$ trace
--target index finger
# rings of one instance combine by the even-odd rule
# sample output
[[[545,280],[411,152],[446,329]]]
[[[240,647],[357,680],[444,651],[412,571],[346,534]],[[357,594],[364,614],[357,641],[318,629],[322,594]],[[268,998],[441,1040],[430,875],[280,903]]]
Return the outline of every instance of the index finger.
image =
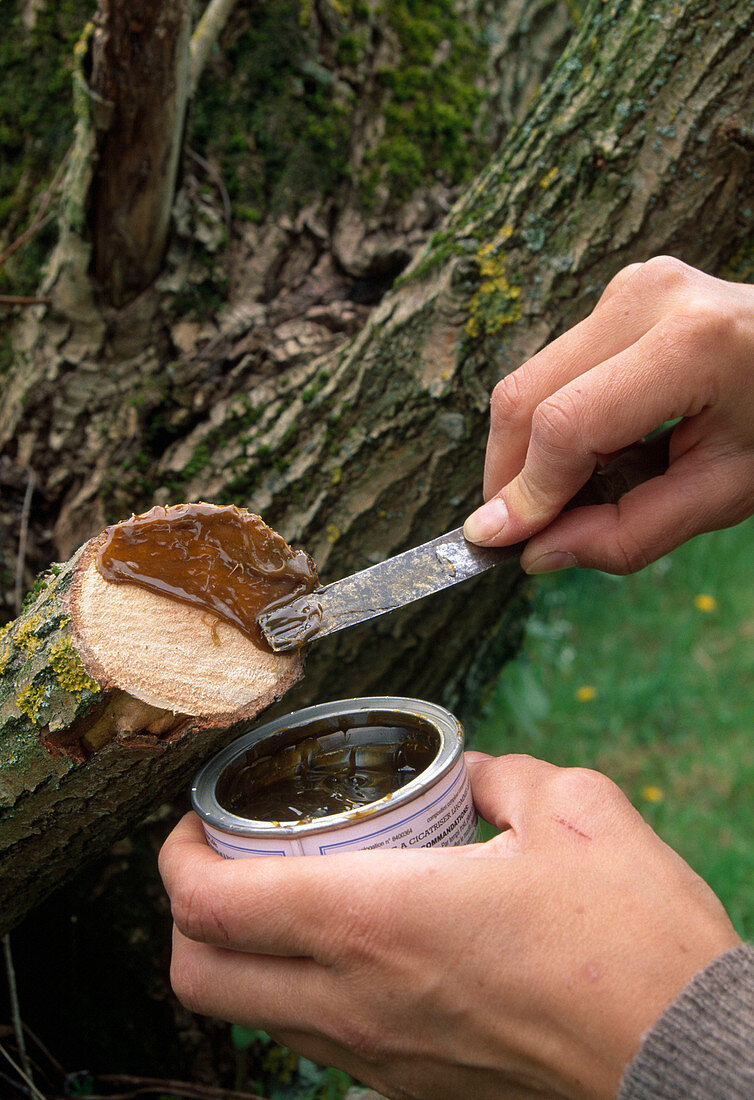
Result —
[[[562,387],[604,361],[626,350],[644,335],[659,320],[661,301],[659,294],[648,294],[633,302],[630,311],[625,308],[624,292],[637,269],[646,265],[636,264],[619,272],[608,286],[593,312],[547,345],[516,370],[501,380],[493,391],[490,408],[490,428],[484,467],[484,500],[490,499],[520,471],[524,462],[531,432],[532,417],[539,404]]]
[[[624,833],[627,825],[634,827],[643,820],[623,793],[607,776],[587,768],[564,768],[527,755],[511,754],[470,763],[470,773],[474,802],[481,816],[506,834],[506,854],[511,855],[523,850],[544,847],[551,851],[554,840],[558,846],[580,840],[612,839],[617,831]]]
[[[304,866],[308,857],[283,858],[276,856],[226,860],[208,846],[200,819],[192,811],[182,819],[164,843],[159,859],[159,869],[170,899],[175,924],[183,935],[195,941],[252,952],[291,956],[306,956],[316,954],[316,928],[335,916],[327,876],[315,886],[315,877]],[[297,918],[300,911],[308,914],[305,922]]]
[[[192,940],[253,953],[303,957],[308,956],[326,964],[337,959],[341,945],[348,933],[378,921],[385,899],[402,888],[411,889],[414,878],[411,869],[420,860],[437,864],[451,849],[356,851],[323,856],[266,856],[226,860],[207,846],[199,818],[191,812],[179,823],[167,839],[160,854],[160,871],[171,901],[175,923],[184,936]]]
[[[624,352],[596,366],[549,397],[535,411],[525,462],[520,472],[500,492],[467,519],[464,530],[467,539],[486,545],[506,545],[526,539],[550,524],[591,475],[601,455],[615,453],[631,445],[667,421],[694,416],[714,402],[715,378],[708,362],[695,373],[693,386],[689,385],[687,364],[690,352],[683,353],[690,338],[682,322],[671,319],[658,324]]]

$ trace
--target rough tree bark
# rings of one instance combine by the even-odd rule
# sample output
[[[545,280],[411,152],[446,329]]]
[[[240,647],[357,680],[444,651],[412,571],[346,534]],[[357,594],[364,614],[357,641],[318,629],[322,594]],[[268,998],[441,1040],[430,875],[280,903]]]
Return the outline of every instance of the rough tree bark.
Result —
[[[246,380],[244,397],[216,395],[212,417],[167,451],[156,476],[165,487],[178,482],[182,494],[247,499],[289,540],[310,550],[325,581],[454,527],[478,500],[489,393],[495,381],[588,311],[608,279],[624,264],[668,251],[716,272],[732,261],[752,238],[752,146],[744,124],[754,82],[750,60],[752,13],[744,3],[647,6],[637,1],[595,6],[527,116],[486,172],[464,194],[440,230],[350,344],[297,366],[283,379]],[[512,580],[503,574],[476,589],[449,596],[315,649],[299,699],[388,688],[457,702],[488,636],[495,636]],[[224,368],[244,377],[244,365],[230,352]]]
[[[52,558],[64,559],[85,539],[129,512],[148,508],[159,485],[157,464],[168,443],[205,419],[218,399],[274,377],[282,381],[305,360],[340,345],[358,329],[385,288],[386,276],[402,267],[436,225],[453,192],[452,176],[422,180],[417,192],[395,204],[388,186],[381,185],[369,199],[369,211],[355,182],[366,160],[379,157],[384,111],[394,103],[382,88],[384,70],[398,78],[413,64],[393,25],[386,25],[377,7],[360,31],[366,38],[365,55],[356,65],[332,59],[348,28],[325,25],[340,18],[328,2],[309,8],[312,25],[307,31],[308,53],[298,58],[288,82],[298,83],[300,69],[335,83],[334,109],[348,108],[347,180],[335,194],[300,202],[296,218],[272,208],[260,225],[233,219],[230,248],[221,245],[228,221],[196,180],[197,161],[184,164],[184,184],[177,198],[173,245],[160,279],[125,308],[108,308],[90,274],[91,244],[87,237],[87,208],[97,116],[86,76],[89,37],[81,36],[75,73],[77,137],[66,183],[59,238],[40,292],[53,300],[49,310],[24,310],[11,333],[15,358],[0,399],[0,479],[11,490],[25,483],[29,463],[38,475],[28,561],[39,570]],[[473,75],[483,109],[468,119],[469,143],[482,128],[485,148],[499,141],[549,69],[572,27],[562,0],[506,0],[474,24],[476,36],[487,44]],[[195,318],[184,318],[186,292],[227,274],[226,304],[217,318],[209,304]],[[468,0],[443,1],[438,8],[454,17],[458,38],[480,9]],[[192,71],[206,39],[203,20],[192,38]],[[244,72],[228,72],[210,73],[215,82],[244,79]],[[280,52],[272,24],[262,50]],[[247,31],[240,11],[229,42]],[[431,122],[441,129],[445,104],[438,104]],[[218,167],[211,165],[210,190],[219,185]],[[316,135],[318,105],[315,100],[310,123]],[[448,44],[443,39],[437,46],[439,65]],[[229,371],[226,355],[232,356],[241,368]],[[13,510],[1,517],[12,532]],[[445,92],[452,93],[453,68]]]
[[[478,500],[489,391],[496,380],[585,313],[611,275],[626,263],[668,251],[715,272],[734,274],[750,246],[754,203],[751,138],[744,122],[754,89],[754,69],[749,62],[754,14],[745,0],[688,0],[684,3],[613,0],[593,6],[523,122],[510,133],[500,153],[451,210],[443,225],[349,344],[337,333],[323,355],[321,337],[306,339],[324,307],[318,302],[298,326],[278,324],[265,312],[246,311],[210,348],[189,353],[171,368],[177,387],[212,368],[215,377],[199,391],[211,415],[185,422],[190,429],[157,460],[153,473],[157,500],[203,498],[244,503],[262,514],[288,541],[310,550],[325,581],[455,526]],[[508,647],[521,610],[509,601],[518,586],[515,571],[501,571],[365,628],[325,640],[312,650],[305,680],[284,702],[288,706],[319,698],[388,690],[456,703],[475,690],[487,661]],[[162,749],[160,766],[178,784],[190,770],[187,740],[179,738]],[[38,797],[59,806],[91,761],[40,787]],[[40,439],[39,405],[28,407],[8,419]],[[33,746],[43,731],[31,718],[19,716],[15,735]],[[92,500],[82,477],[70,490],[69,511]],[[156,385],[160,359],[153,350],[145,385]],[[6,810],[6,824],[22,811],[22,801]],[[128,809],[118,807],[124,829],[130,821]],[[86,842],[99,847],[94,825]]]

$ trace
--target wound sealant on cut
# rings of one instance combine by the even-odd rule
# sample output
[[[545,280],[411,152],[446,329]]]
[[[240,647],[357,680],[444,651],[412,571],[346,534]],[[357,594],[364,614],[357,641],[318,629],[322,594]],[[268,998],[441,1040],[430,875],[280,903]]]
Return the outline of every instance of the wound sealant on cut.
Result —
[[[477,821],[463,755],[463,730],[455,717],[443,708],[421,700],[380,697],[333,702],[305,709],[266,724],[238,739],[206,764],[192,787],[192,804],[202,821],[209,845],[227,859],[258,855],[303,855],[365,849],[451,846],[475,842]]]

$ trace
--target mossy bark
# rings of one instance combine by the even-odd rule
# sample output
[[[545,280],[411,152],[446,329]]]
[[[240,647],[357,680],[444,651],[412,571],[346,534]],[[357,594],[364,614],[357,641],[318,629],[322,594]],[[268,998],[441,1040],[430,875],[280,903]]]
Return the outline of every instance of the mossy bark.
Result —
[[[59,242],[42,285],[51,307],[24,310],[0,347],[0,361],[12,354],[0,403],[0,452],[12,468],[0,467],[0,484],[23,482],[29,463],[38,475],[27,570],[66,556],[104,525],[152,504],[160,459],[171,442],[186,435],[232,392],[240,397],[263,379],[285,381],[301,362],[338,345],[359,328],[392,279],[437,224],[463,179],[487,158],[547,72],[572,27],[564,0],[511,1],[483,9],[467,0],[405,0],[340,7],[283,1],[251,15],[240,5],[198,89],[189,121],[189,150],[175,203],[171,246],[160,278],[125,307],[107,307],[108,290],[91,277],[93,243],[88,234],[93,142],[110,141],[115,120],[106,131],[111,100],[94,98],[88,79],[92,34],[82,34],[75,52],[76,155],[66,183]],[[412,126],[403,125],[413,102],[418,110]],[[34,47],[41,54],[55,46],[40,39]],[[404,154],[419,171],[402,172]],[[14,508],[0,517],[13,530]],[[97,231],[115,233],[114,218]]]
[[[168,351],[154,343],[108,359],[103,378],[93,385],[96,356],[66,369],[51,392],[53,424],[44,383],[28,401],[15,435],[32,430],[44,462],[43,434],[77,453],[58,527],[60,543],[70,542],[78,523],[120,519],[131,502],[117,486],[116,452],[126,444],[112,424],[114,406],[137,433],[144,430],[139,401],[161,419],[165,450],[146,456],[145,502],[203,498],[255,506],[286,538],[312,551],[325,581],[454,527],[478,500],[489,392],[496,381],[588,310],[612,274],[624,264],[667,251],[719,273],[730,272],[752,238],[752,142],[744,122],[752,96],[751,8],[740,0],[653,4],[615,0],[591,6],[555,70],[486,171],[469,187],[425,248],[350,344],[342,331],[328,332],[327,304],[305,307],[298,323],[263,307],[237,308],[210,344],[165,363]],[[362,632],[316,646],[302,698],[386,689],[459,697],[478,643],[495,629],[512,581],[501,576],[470,614],[467,594],[446,597]],[[72,467],[51,470],[52,489]],[[102,516],[103,500],[121,511]],[[138,318],[137,305],[119,321]]]
[[[351,343],[288,373],[284,389],[279,378],[250,388],[243,398],[215,403],[213,417],[168,452],[155,475],[168,492],[174,478],[189,497],[202,490],[217,499],[250,499],[286,538],[309,549],[325,582],[456,526],[478,501],[489,396],[493,384],[587,312],[611,276],[625,264],[669,251],[711,271],[724,272],[750,240],[754,221],[753,147],[744,120],[754,92],[754,68],[749,63],[754,15],[746,2],[650,4],[634,1],[595,4],[523,123],[510,134],[500,154],[461,198],[442,227]],[[451,592],[352,635],[334,636],[314,649],[300,698],[388,689],[458,700],[486,638],[497,630],[512,581],[506,574],[483,580],[476,591]]]

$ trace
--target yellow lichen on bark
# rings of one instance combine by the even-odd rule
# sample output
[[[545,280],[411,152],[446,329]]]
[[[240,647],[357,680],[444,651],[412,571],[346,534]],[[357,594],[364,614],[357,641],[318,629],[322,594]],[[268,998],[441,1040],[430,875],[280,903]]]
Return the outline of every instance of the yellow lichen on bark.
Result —
[[[12,640],[15,645],[25,651],[27,657],[30,656],[39,645],[41,640],[35,631],[41,622],[41,615],[37,614],[21,625],[12,636]]]
[[[65,636],[55,643],[50,652],[49,661],[58,683],[63,690],[80,695],[85,690],[95,693],[100,692],[100,686],[86,671],[79,655],[75,649],[69,636]]]
[[[473,338],[498,331],[505,325],[513,323],[521,319],[520,286],[511,284],[508,278],[506,253],[502,251],[502,244],[511,237],[513,231],[511,225],[505,225],[493,240],[482,246],[476,255],[482,280],[470,303],[470,314],[466,326],[466,333]]]
[[[27,684],[16,693],[16,703],[21,714],[25,715],[32,723],[37,724],[39,713],[45,694],[45,689],[43,685]]]

